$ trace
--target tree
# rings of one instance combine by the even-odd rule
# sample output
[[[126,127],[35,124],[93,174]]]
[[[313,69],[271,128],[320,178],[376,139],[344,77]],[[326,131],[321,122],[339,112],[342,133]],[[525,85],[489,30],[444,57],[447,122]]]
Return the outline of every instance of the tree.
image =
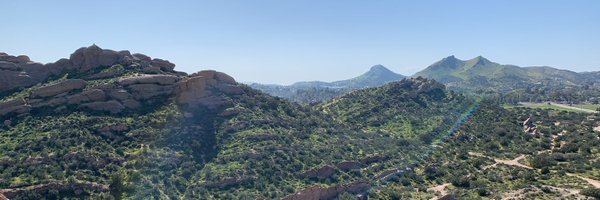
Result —
[[[118,172],[117,172],[111,175],[111,177],[110,182],[111,180],[109,187],[110,193],[116,200],[120,200],[123,198],[123,194],[126,190],[126,187],[124,181],[124,177],[122,173]]]

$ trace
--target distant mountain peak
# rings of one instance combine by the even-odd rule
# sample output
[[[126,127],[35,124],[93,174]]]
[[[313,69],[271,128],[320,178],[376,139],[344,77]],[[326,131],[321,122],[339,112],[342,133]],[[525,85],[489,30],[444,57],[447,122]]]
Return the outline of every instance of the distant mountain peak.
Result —
[[[474,60],[476,64],[483,64],[492,63],[491,61],[482,56],[478,56],[472,59],[473,60]]]
[[[380,64],[379,64],[372,66],[367,73],[395,73],[393,72],[384,66]]]

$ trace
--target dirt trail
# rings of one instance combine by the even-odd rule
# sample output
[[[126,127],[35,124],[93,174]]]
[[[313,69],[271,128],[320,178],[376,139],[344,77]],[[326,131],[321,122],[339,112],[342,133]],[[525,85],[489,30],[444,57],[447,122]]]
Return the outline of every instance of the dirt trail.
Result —
[[[580,178],[580,179],[584,180],[592,185],[597,188],[600,188],[600,181],[584,177],[583,177],[579,175],[568,173],[567,174],[568,176],[572,176]]]
[[[448,194],[447,190],[446,192],[446,187],[450,185],[450,183],[447,183],[440,185],[430,188],[427,189],[427,191],[436,192],[440,192],[442,197]],[[433,200],[437,199],[440,197],[435,197],[430,200]]]
[[[553,103],[551,104],[563,108],[576,110],[589,113],[595,113],[598,111],[587,109],[576,107],[570,106],[565,104]]]
[[[486,168],[496,167],[498,163],[499,164],[511,165],[520,167],[528,169],[534,169],[526,165],[519,163],[519,161],[525,158],[525,155],[521,155],[512,160],[505,160],[494,158],[487,156],[484,155],[480,153],[468,152],[470,156],[471,155],[476,156],[490,158],[488,159],[492,159],[496,162],[494,164],[487,166],[485,166],[481,169],[488,169]]]
[[[501,164],[510,165],[516,166],[528,169],[533,169],[533,168],[523,164],[522,164],[517,161],[524,159],[526,155],[521,155],[518,157],[512,160],[503,160],[494,158],[487,156],[484,155],[480,153],[468,152],[469,154],[470,155],[489,158],[494,160],[495,162],[496,163],[488,166],[485,166],[481,169],[486,169],[497,166],[497,164]],[[576,177],[581,179],[587,182],[596,188],[600,188],[600,181],[584,177],[579,175],[568,173],[567,174],[567,175]]]

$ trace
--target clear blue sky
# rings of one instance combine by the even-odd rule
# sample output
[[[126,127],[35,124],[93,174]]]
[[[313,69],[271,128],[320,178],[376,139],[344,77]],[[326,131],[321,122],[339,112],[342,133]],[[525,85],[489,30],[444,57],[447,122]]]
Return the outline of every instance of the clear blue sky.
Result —
[[[172,61],[180,71],[192,72],[204,69],[214,69],[228,73],[240,81],[286,84],[303,80],[336,80],[349,78],[361,74],[374,64],[382,64],[399,73],[409,75],[446,56],[455,55],[462,60],[481,55],[495,62],[524,66],[545,65],[576,71],[600,71],[600,0],[557,0],[439,1],[419,0],[409,1],[391,0],[362,1],[280,0],[151,1],[108,1],[68,0],[44,1],[22,0],[0,0],[2,25],[0,33],[0,50],[12,54],[28,54],[34,61],[51,62],[70,55],[77,48],[95,43],[103,48],[121,50],[125,49]]]

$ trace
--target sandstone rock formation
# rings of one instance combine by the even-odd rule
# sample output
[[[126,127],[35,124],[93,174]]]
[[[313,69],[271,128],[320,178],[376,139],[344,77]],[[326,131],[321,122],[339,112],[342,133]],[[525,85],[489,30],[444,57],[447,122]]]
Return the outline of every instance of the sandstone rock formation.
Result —
[[[78,79],[68,79],[55,84],[50,85],[42,87],[37,89],[32,92],[32,97],[48,97],[57,95],[62,93],[69,92],[73,90],[82,89],[86,86],[86,82],[84,80]]]
[[[330,199],[334,199],[342,193],[347,192],[351,194],[358,195],[363,193],[369,190],[372,186],[367,182],[363,182],[359,181],[343,185],[338,185],[330,187],[326,187],[314,186],[304,189],[294,194],[289,195],[283,198],[285,200],[313,200]]]
[[[69,59],[61,59],[53,63],[43,64],[33,62],[26,56],[13,56],[3,53],[0,54],[0,94],[11,91],[19,90],[46,81],[51,77],[60,75],[66,72],[71,72],[77,74],[93,73],[85,77],[89,79],[94,79],[112,77],[120,75],[124,72],[118,68],[102,72],[97,71],[116,65],[124,66],[127,69],[138,69],[153,67],[157,68],[159,73],[176,73],[172,70],[176,65],[166,60],[158,59],[154,59],[142,54],[132,54],[128,51],[117,51],[102,49],[95,45],[88,47],[84,47],[77,50],[72,54]]]
[[[217,112],[218,116],[225,117],[236,115],[241,110],[232,108],[227,109],[232,103],[231,97],[245,93],[233,78],[226,74],[212,70],[201,71],[188,76],[182,72],[174,71],[175,65],[166,60],[151,58],[143,54],[132,54],[127,51],[116,51],[102,49],[95,45],[76,50],[68,59],[61,59],[54,63],[42,64],[33,62],[26,56],[11,56],[0,52],[0,97],[6,96],[28,87],[32,87],[30,91],[11,99],[0,99],[0,120],[6,120],[23,115],[38,109],[60,111],[75,109],[97,113],[116,114],[129,110],[139,109],[145,105],[149,106],[175,100],[181,109],[185,110],[186,117],[194,117],[193,110],[202,109]],[[39,86],[32,86],[45,81],[69,71],[67,79],[50,84]],[[144,73],[149,69],[153,69],[152,74]]]

